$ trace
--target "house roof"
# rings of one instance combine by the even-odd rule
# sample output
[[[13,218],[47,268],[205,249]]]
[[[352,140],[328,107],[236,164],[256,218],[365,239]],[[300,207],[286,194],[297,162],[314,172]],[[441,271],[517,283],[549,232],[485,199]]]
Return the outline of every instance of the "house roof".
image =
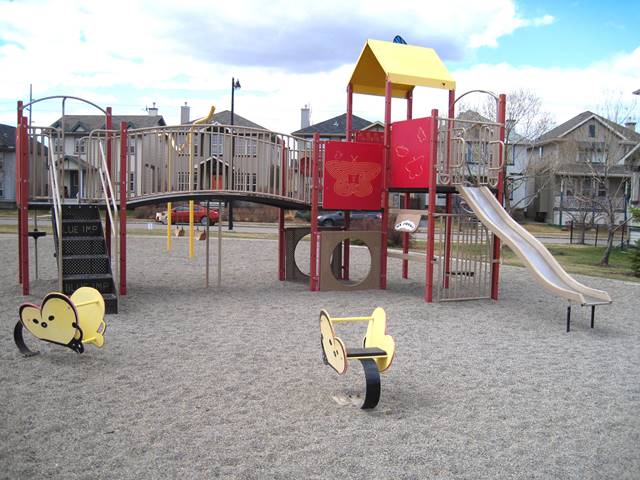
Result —
[[[244,127],[261,129],[266,130],[266,128],[243,117],[237,114],[234,110],[234,125]],[[222,125],[231,125],[231,113],[229,110],[225,110],[218,113],[215,113],[213,117],[213,122]]]
[[[16,128],[10,125],[0,124],[0,151],[14,151],[16,146],[15,142],[16,132]]]
[[[65,133],[88,132],[97,129],[105,129],[105,115],[65,115]],[[144,128],[167,125],[161,115],[150,116],[152,115],[113,115],[112,120],[114,129],[119,129],[120,122],[126,122],[130,128]],[[50,126],[54,128],[59,128],[62,123],[62,116]]]
[[[477,122],[496,123],[496,121],[488,119],[484,116],[473,110],[467,110],[458,114],[456,118],[462,120]],[[521,145],[530,143],[525,137],[519,134],[512,128],[508,133],[508,138],[506,143],[513,145],[517,144]]]
[[[455,90],[455,81],[435,51],[430,48],[369,39],[363,48],[355,67],[350,80],[354,93],[384,96],[387,77],[392,83],[392,97],[405,98],[410,91],[416,86],[422,86]]]
[[[339,135],[346,136],[346,113],[304,128],[291,133],[295,136],[303,136],[318,133],[322,136],[333,135]],[[352,130],[360,130],[364,129],[372,124],[372,122],[352,114]]]
[[[585,111],[550,130],[541,135],[536,141],[538,143],[544,143],[558,139],[563,137],[583,124],[593,118],[606,126],[621,136],[623,140],[635,143],[640,142],[640,134],[630,129],[605,118],[590,111]]]

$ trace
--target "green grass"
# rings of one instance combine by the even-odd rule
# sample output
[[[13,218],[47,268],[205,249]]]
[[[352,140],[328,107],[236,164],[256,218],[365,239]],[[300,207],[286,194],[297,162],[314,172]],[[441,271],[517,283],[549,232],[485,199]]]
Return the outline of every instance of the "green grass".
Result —
[[[631,249],[622,250],[618,248],[613,249],[610,256],[609,266],[601,266],[600,263],[605,247],[599,247],[576,245],[546,245],[548,249],[554,257],[568,272],[593,276],[640,282],[640,278],[634,276],[631,267]],[[525,266],[520,260],[506,245],[503,250],[503,262],[508,265]]]

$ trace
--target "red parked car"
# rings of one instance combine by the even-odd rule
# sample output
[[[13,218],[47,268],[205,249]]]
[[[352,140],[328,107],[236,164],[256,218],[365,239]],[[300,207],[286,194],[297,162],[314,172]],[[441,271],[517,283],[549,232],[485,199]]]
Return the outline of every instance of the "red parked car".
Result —
[[[179,206],[172,208],[171,219],[172,224],[185,223],[189,223],[189,209],[188,204],[184,206]],[[206,225],[207,219],[207,208],[197,204],[194,207],[194,222],[201,223],[202,225]],[[219,220],[219,210],[211,208],[209,210],[209,219],[211,225],[215,225]],[[160,220],[163,224],[167,224],[167,217],[166,212],[162,212]]]

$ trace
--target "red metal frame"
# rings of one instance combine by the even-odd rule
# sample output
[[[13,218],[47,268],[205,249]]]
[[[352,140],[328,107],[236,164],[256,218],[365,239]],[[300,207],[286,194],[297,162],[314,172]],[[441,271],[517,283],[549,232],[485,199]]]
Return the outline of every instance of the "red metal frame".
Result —
[[[499,237],[494,236],[492,262],[491,281],[491,299],[498,300],[499,285],[500,255],[500,249],[501,243]],[[500,93],[498,105],[498,117],[497,121],[501,124],[499,134],[500,143],[499,146],[499,156],[500,162],[502,162],[505,136],[506,106],[506,95]],[[499,172],[496,197],[502,206],[504,198],[504,167]]]
[[[407,280],[409,269],[409,262],[407,256],[409,251],[410,235],[408,232],[404,232],[402,236],[403,257],[402,264],[402,278]],[[406,116],[407,120],[412,119],[413,99],[413,90],[407,91],[406,101],[407,99],[407,111]],[[410,208],[410,193],[405,193],[403,197],[403,208],[408,209]]]
[[[112,179],[112,165],[111,161],[112,145],[112,136],[110,131],[113,127],[112,122],[112,112],[111,107],[106,107],[106,122],[105,124],[107,132],[106,153],[106,162],[109,175]],[[111,258],[111,234],[112,226],[108,213],[105,217],[105,236],[107,253]],[[105,196],[108,200],[110,197],[109,188],[105,193]],[[108,204],[106,207],[109,208]]]
[[[285,232],[284,228],[285,222],[285,213],[284,209],[280,208],[278,218],[278,277],[280,281],[285,281],[285,259],[286,251]],[[282,145],[281,172],[281,193],[283,197],[286,196],[286,153],[285,144],[283,140]],[[294,251],[289,253],[293,255]]]
[[[316,132],[313,137],[312,172],[312,186],[311,209],[311,229],[310,262],[310,291],[319,291],[319,281],[317,269],[318,231],[317,224],[318,202],[318,191],[319,187],[318,168],[320,149],[320,143],[319,134]]]
[[[22,216],[21,211],[21,160],[22,144],[21,146],[22,136],[22,125],[23,103],[22,101],[18,101],[17,111],[16,146],[16,200],[18,228],[18,271],[19,283],[22,284],[22,245],[21,220]]]
[[[353,105],[353,86],[349,83],[347,87],[347,104],[346,127],[346,141],[348,142],[352,141],[352,127]],[[343,243],[342,270],[341,268],[342,279],[347,280],[349,279],[350,271],[349,273],[350,265],[350,241],[347,237]],[[345,223],[344,227],[347,232],[350,228],[350,212],[345,210]],[[312,221],[314,221],[315,217],[312,217]]]
[[[29,185],[28,181],[29,177],[29,159],[28,122],[28,118],[22,116],[21,138],[21,195],[21,203],[20,207],[21,215],[20,223],[22,254],[22,277],[23,295],[29,295],[30,289],[29,264],[28,231],[28,195]]]
[[[392,85],[391,81],[387,78],[385,84],[385,106],[384,129],[384,145],[383,176],[382,199],[381,242],[380,289],[386,289],[387,279],[387,260],[388,256],[387,243],[387,231],[389,219],[389,199],[388,190],[390,170],[391,138],[391,113]]]
[[[428,212],[427,223],[426,270],[425,301],[429,303],[433,302],[433,278],[434,268],[435,238],[436,189],[436,177],[438,126],[438,110],[434,108],[431,112],[432,121],[431,142],[431,153],[429,167]]]
[[[120,260],[120,285],[119,292],[121,296],[126,296],[126,290],[126,222],[127,218],[126,214],[127,192],[127,157],[128,141],[127,122],[121,122],[120,127],[121,140],[120,145],[120,165],[119,180],[120,186],[119,190],[120,196]]]

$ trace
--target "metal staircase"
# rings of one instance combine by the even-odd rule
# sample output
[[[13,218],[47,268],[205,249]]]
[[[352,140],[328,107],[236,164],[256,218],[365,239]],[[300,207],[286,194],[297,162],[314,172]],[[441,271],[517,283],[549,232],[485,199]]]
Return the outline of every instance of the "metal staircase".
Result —
[[[62,292],[69,295],[79,288],[85,286],[93,287],[102,293],[105,303],[106,313],[118,313],[118,298],[99,210],[97,206],[91,205],[69,205],[61,204],[62,216],[61,243],[58,238],[58,231],[56,223],[56,215],[52,215],[53,228],[56,248],[56,256],[60,255],[60,244],[62,249]]]
[[[58,232],[55,215],[51,215],[56,248],[56,256],[60,255],[59,247],[62,243],[62,292],[68,296],[81,287],[93,287],[101,293],[104,298],[106,313],[118,313],[118,298],[106,241],[98,207],[93,205],[62,205],[62,242],[58,242]]]

